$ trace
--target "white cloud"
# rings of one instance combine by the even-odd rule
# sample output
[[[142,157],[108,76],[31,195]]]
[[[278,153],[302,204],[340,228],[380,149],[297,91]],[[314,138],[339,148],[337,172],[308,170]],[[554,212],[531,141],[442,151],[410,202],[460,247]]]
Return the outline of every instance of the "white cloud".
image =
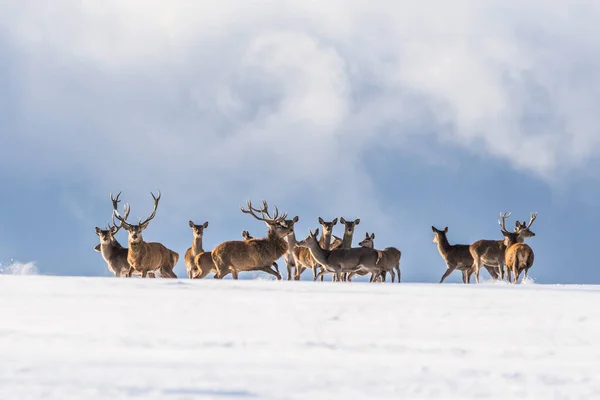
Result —
[[[309,201],[327,198],[329,203],[352,210],[365,202],[373,203],[371,178],[359,160],[367,142],[386,142],[388,147],[406,151],[407,136],[433,129],[440,142],[503,160],[516,169],[527,171],[546,179],[584,167],[597,156],[600,143],[598,116],[594,108],[600,87],[596,50],[600,44],[597,1],[568,2],[470,1],[445,2],[289,1],[265,2],[233,1],[113,1],[97,2],[66,1],[58,5],[43,1],[4,3],[0,27],[18,60],[15,75],[19,113],[16,135],[3,159],[7,164],[18,148],[36,152],[30,168],[50,174],[77,172],[92,179],[102,193],[120,186],[145,191],[150,185],[177,192],[177,197],[191,190],[186,206],[190,206],[202,192],[203,204],[220,201],[224,192],[235,198],[274,192],[282,200],[308,194]]]

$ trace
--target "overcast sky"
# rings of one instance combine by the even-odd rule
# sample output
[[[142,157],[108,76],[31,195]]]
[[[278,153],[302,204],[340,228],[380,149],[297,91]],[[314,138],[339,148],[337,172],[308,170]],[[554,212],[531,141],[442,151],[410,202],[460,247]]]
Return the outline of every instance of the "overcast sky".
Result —
[[[237,239],[244,228],[256,236],[265,234],[265,225],[238,211],[248,197],[258,202],[263,198],[300,219],[296,234],[301,238],[318,226],[317,218],[362,218],[356,233],[376,232],[376,247],[395,246],[402,250],[402,277],[407,281],[438,281],[446,268],[432,241],[431,225],[448,226],[451,243],[470,243],[478,239],[501,239],[496,219],[501,211],[512,211],[511,225],[535,211],[540,214],[532,229],[538,235],[528,241],[537,255],[531,274],[539,283],[600,283],[596,228],[600,222],[598,174],[600,143],[600,3],[596,1],[431,0],[427,1],[209,1],[107,0],[102,2],[66,0],[58,2],[9,0],[0,3],[0,182],[2,189],[0,263],[33,262],[41,274],[110,276],[101,255],[92,249],[99,242],[93,228],[108,223],[111,213],[109,192],[123,191],[122,200],[131,203],[131,219],[145,218],[152,210],[151,190],[163,192],[157,215],[144,234],[145,240],[160,241],[182,255],[175,273],[184,276],[183,256],[193,237],[187,221],[211,222],[205,233],[205,248],[210,249],[223,240]]]

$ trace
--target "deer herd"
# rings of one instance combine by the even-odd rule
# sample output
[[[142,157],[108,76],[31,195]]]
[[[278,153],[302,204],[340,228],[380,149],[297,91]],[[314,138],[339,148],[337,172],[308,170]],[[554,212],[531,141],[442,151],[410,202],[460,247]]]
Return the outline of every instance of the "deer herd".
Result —
[[[392,281],[401,282],[400,264],[401,252],[395,246],[379,250],[374,247],[375,235],[367,233],[357,248],[351,246],[356,226],[360,223],[360,219],[351,220],[339,219],[344,228],[343,236],[339,238],[332,233],[339,218],[328,221],[318,218],[321,232],[309,230],[308,236],[301,240],[297,240],[294,228],[300,217],[286,219],[288,214],[280,214],[277,206],[272,214],[266,201],[262,201],[262,207],[256,208],[247,200],[246,208],[240,207],[241,211],[266,224],[268,231],[264,238],[253,238],[248,231],[242,231],[242,240],[232,240],[221,243],[209,252],[203,249],[204,230],[209,226],[208,222],[198,225],[189,220],[193,235],[192,246],[185,252],[184,260],[189,279],[202,279],[212,273],[215,279],[221,279],[229,274],[236,280],[240,272],[259,271],[275,276],[278,280],[282,278],[276,261],[283,256],[287,271],[287,280],[300,280],[302,273],[310,268],[314,280],[324,280],[325,275],[332,274],[332,281],[351,281],[355,275],[364,276],[370,273],[369,282],[386,281],[388,272]],[[511,213],[504,213],[499,221],[504,240],[480,240],[470,245],[450,245],[447,238],[448,228],[440,230],[432,226],[438,249],[448,268],[441,279],[440,284],[455,270],[462,271],[463,283],[469,283],[473,272],[479,284],[479,273],[482,266],[489,272],[493,279],[506,279],[515,283],[521,272],[527,273],[533,262],[533,251],[523,240],[536,235],[529,229],[537,216],[533,212],[528,224],[517,221],[514,232],[508,232],[505,227],[505,221]],[[173,270],[179,259],[179,254],[160,243],[144,241],[142,234],[156,214],[161,195],[156,196],[152,195],[155,207],[149,217],[135,225],[127,221],[130,213],[130,204],[123,205],[123,214],[119,213],[120,193],[115,197],[110,195],[113,208],[112,223],[107,229],[95,228],[101,243],[94,248],[100,253],[115,277],[130,276],[177,278]],[[115,236],[122,227],[128,232],[128,248],[122,247]]]

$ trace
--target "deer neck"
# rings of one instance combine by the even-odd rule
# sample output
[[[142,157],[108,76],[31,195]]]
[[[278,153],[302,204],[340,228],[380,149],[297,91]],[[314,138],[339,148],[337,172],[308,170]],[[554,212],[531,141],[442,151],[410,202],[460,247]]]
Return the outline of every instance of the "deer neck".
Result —
[[[193,256],[195,256],[202,252],[204,252],[203,247],[203,241],[202,237],[198,237],[200,238],[194,238],[192,244],[192,252]]]
[[[295,232],[290,233],[292,234],[287,235],[288,253],[290,258],[291,257],[293,260],[293,251],[296,245],[297,241],[295,236]]]
[[[133,254],[138,253],[141,251],[145,243],[142,241],[138,242],[129,242],[129,252]]]
[[[100,247],[101,253],[101,254],[105,260],[109,259],[111,258],[113,254],[115,249],[120,246],[116,246],[114,242],[110,242],[112,243],[101,243]]]
[[[319,240],[319,244],[321,248],[325,250],[329,250],[331,245],[332,233],[332,232],[325,233],[325,231],[323,231],[323,232],[320,239]]]
[[[340,247],[346,249],[351,248],[353,235],[352,233],[347,233],[345,232],[343,237],[342,242]]]
[[[438,242],[437,244],[438,250],[444,259],[447,257],[452,247],[448,241],[445,235],[438,235]]]
[[[290,247],[284,237],[280,237],[273,231],[269,231],[267,236],[267,240],[271,245],[276,255],[276,259],[280,257],[286,253]]]
[[[310,252],[312,256],[319,264],[323,265],[327,265],[327,259],[330,252],[329,250],[323,250],[318,243],[317,241],[315,246],[309,247]]]

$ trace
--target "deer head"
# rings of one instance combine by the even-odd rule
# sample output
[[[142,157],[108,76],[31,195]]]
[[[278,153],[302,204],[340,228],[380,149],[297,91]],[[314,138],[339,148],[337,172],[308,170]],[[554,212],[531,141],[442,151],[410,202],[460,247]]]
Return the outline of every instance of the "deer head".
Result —
[[[194,224],[190,219],[189,224],[189,226],[192,228],[193,232],[194,239],[202,239],[203,235],[203,231],[208,227],[208,221],[203,224],[199,225]]]
[[[373,248],[374,246],[374,240],[375,236],[373,232],[370,236],[368,232],[366,232],[366,236],[364,240],[360,242],[359,241],[359,246],[364,247]]]
[[[347,235],[353,235],[356,224],[357,226],[360,222],[360,218],[353,221],[347,221],[342,217],[340,217],[340,222],[345,225],[345,229],[344,234]]]
[[[322,226],[323,232],[323,236],[331,235],[333,231],[333,227],[337,224],[339,218],[335,218],[333,221],[329,222],[324,221],[321,217],[318,217],[319,224]]]
[[[315,248],[319,246],[318,240],[317,237],[319,233],[319,229],[317,228],[314,233],[309,229],[309,235],[304,239],[296,243],[296,246],[300,247],[309,248]]]
[[[441,243],[441,238],[443,237],[445,238],[448,231],[448,227],[446,227],[442,230],[440,230],[436,228],[433,226],[431,226],[432,230],[434,234],[433,242],[438,244]]]
[[[114,212],[112,218],[112,225],[108,225],[107,230],[100,229],[99,227],[95,227],[96,234],[98,235],[102,244],[108,244],[114,241],[114,238],[117,233],[123,226],[123,221],[118,226],[115,222]],[[121,201],[119,200],[120,192],[114,200],[111,194],[111,199],[118,204]],[[125,214],[124,219],[128,218],[129,212],[129,207],[124,210]]]
[[[533,212],[530,215],[530,219],[529,223],[516,221],[515,232],[519,233],[521,238],[527,238],[534,237],[535,233],[529,229],[537,217],[537,213]]]
[[[242,237],[244,241],[246,241],[254,238],[253,237],[249,232],[250,231],[245,230],[243,231],[242,232]]]
[[[240,206],[241,212],[252,215],[256,219],[265,222],[265,223],[269,229],[269,234],[274,234],[279,238],[283,238],[294,231],[284,224],[287,213],[280,215],[277,207],[275,207],[275,213],[272,217],[268,210],[268,206],[267,202],[263,200],[263,209],[257,209],[252,207],[251,201],[247,200],[247,210]],[[257,212],[261,212],[262,218],[255,214]]]
[[[123,227],[128,231],[129,235],[129,243],[138,243],[143,241],[142,235],[142,231],[147,228],[150,221],[155,217],[157,209],[158,204],[161,197],[161,194],[159,190],[157,198],[152,192],[151,194],[154,200],[154,207],[152,212],[150,216],[143,221],[140,220],[137,225],[130,224],[126,221],[126,217],[121,217],[118,211],[118,199],[120,192],[117,196],[117,199],[114,199],[111,192],[111,198],[113,205],[113,213],[116,218],[121,222]],[[129,204],[125,204],[124,211],[127,216],[130,210]]]
[[[295,223],[297,223],[300,217],[296,216],[292,219],[288,220],[284,220],[282,223],[283,227],[284,226],[291,230],[290,231],[289,235],[294,234],[294,229]]]

